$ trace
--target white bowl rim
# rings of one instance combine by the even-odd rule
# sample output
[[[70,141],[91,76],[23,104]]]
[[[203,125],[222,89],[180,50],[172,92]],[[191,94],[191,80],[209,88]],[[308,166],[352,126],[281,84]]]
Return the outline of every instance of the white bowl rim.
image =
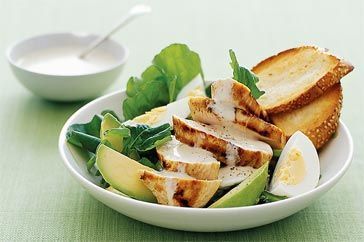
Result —
[[[125,92],[125,89],[113,92],[100,97],[90,102],[79,109],[67,120],[62,129],[59,137],[58,148],[64,164],[74,177],[85,185],[91,187],[99,192],[124,201],[125,202],[134,203],[135,206],[143,206],[150,209],[157,208],[155,209],[162,208],[169,211],[183,211],[183,210],[194,213],[218,213],[238,211],[242,212],[245,211],[252,211],[255,209],[271,207],[273,209],[279,206],[283,206],[286,204],[294,202],[313,193],[323,193],[332,183],[335,184],[345,173],[351,164],[353,155],[353,142],[351,134],[345,124],[340,119],[340,124],[348,136],[349,140],[348,146],[349,150],[347,157],[347,159],[341,169],[332,177],[324,183],[312,190],[294,197],[289,198],[271,203],[261,204],[250,206],[226,208],[202,208],[180,207],[164,205],[155,203],[151,203],[142,201],[128,197],[119,195],[109,191],[93,183],[77,172],[72,166],[67,158],[63,148],[68,127],[72,124],[75,117],[85,109],[97,102],[115,95]]]
[[[91,75],[104,73],[110,71],[123,65],[129,57],[129,49],[123,44],[117,42],[110,38],[106,40],[118,46],[123,50],[124,54],[115,64],[109,66],[104,69],[97,71],[90,72],[83,74],[72,74],[68,75],[56,74],[58,75],[53,74],[49,74],[33,71],[23,67],[21,65],[17,64],[15,60],[11,56],[12,53],[19,45],[38,38],[46,38],[52,36],[62,36],[60,35],[77,37],[84,36],[98,37],[101,35],[91,33],[81,32],[55,32],[51,33],[48,33],[31,36],[14,42],[6,49],[5,54],[7,59],[10,64],[24,71],[38,75],[41,75],[51,77],[78,77],[87,76]]]

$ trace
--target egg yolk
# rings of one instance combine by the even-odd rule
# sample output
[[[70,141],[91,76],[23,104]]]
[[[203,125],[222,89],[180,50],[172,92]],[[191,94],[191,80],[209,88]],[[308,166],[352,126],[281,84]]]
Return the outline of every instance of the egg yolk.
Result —
[[[196,87],[196,88],[190,91],[189,91],[187,95],[191,97],[196,96],[205,96],[204,91],[202,91],[200,87]]]
[[[286,184],[289,185],[295,185],[301,182],[304,178],[306,173],[306,169],[304,160],[301,151],[295,148],[292,148],[288,153],[288,154],[283,161],[278,169],[277,173],[277,177],[281,182]]]
[[[150,111],[133,119],[133,121],[144,124],[151,125],[159,121],[163,116],[162,114],[166,112],[167,109],[166,106],[161,106],[163,107],[160,107],[153,109]]]

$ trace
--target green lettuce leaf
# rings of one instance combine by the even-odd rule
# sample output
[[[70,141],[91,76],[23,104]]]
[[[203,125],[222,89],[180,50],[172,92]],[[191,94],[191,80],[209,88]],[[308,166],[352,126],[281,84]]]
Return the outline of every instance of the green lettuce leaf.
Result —
[[[162,166],[160,162],[161,161],[159,161],[155,163],[154,163],[147,158],[146,157],[142,157],[139,161],[139,163],[140,163],[155,170],[160,171],[164,168]]]
[[[207,97],[211,98],[212,97],[211,94],[211,89],[212,83],[211,83],[207,85],[205,85],[205,92]]]
[[[120,122],[121,122],[121,120],[116,113],[112,110],[106,109],[107,110],[103,110],[101,113],[102,116],[106,116],[104,115],[109,114],[111,115]]]
[[[100,142],[100,129],[101,125],[102,117],[98,115],[94,115],[94,116],[90,122],[82,124],[74,124],[69,127],[66,134],[66,138],[68,142],[76,146],[84,149],[90,152],[95,153],[96,149]]]
[[[94,115],[91,121],[87,123],[80,123],[71,125],[68,129],[66,135],[66,141],[82,149],[87,153],[88,159],[86,162],[86,167],[89,173],[98,178],[100,186],[106,188],[108,185],[106,181],[102,178],[101,174],[95,165],[96,159],[95,153],[98,146],[101,142],[100,138],[100,134],[101,124],[103,117],[99,115]]]
[[[248,69],[241,66],[240,67],[233,49],[232,51],[230,48],[229,53],[231,59],[231,63],[230,64],[233,70],[233,79],[243,84],[249,88],[253,97],[257,99],[265,93],[264,91],[259,90],[259,89],[256,84],[259,80],[257,76],[249,70]]]
[[[185,86],[198,75],[203,76],[200,59],[198,54],[190,50],[186,44],[172,44],[164,49],[158,54],[154,58],[151,65],[142,73],[141,78],[135,77],[130,77],[128,81],[126,91],[127,97],[123,103],[123,110],[124,118],[128,120],[140,115],[156,107],[165,105],[176,100],[178,94],[184,86]]]
[[[273,157],[278,158],[279,158],[282,152],[282,149],[273,149]]]
[[[275,195],[267,191],[263,191],[261,195],[260,196],[260,202],[258,203],[269,203],[278,201],[283,200],[288,198],[285,196],[281,196]]]
[[[86,165],[88,172],[92,173],[91,172],[91,171],[94,166],[96,162],[96,157],[94,153],[89,152],[89,157],[90,157],[88,161],[87,160]]]
[[[156,170],[161,170],[161,165],[158,160],[156,150],[158,146],[162,145],[172,139],[171,134],[171,126],[168,124],[163,124],[163,125],[153,128],[146,125],[124,126],[130,130],[130,136],[124,138],[123,143],[123,148],[122,153],[127,156],[143,164]]]
[[[117,128],[112,128],[104,132],[104,136],[116,136],[121,138],[122,142],[122,151],[121,153],[147,166],[157,170],[161,170],[161,165],[158,160],[156,152],[156,148],[172,139],[171,134],[172,129],[169,123],[155,127],[151,127],[147,125],[126,126],[122,125]],[[111,143],[105,138],[102,142],[99,138],[102,120],[102,117],[96,114],[91,121],[87,123],[74,124],[69,127],[66,136],[68,142],[83,149],[88,156],[88,160],[86,162],[86,166],[89,173],[97,177],[102,176],[95,165],[96,158],[95,153],[98,145],[102,143],[111,148],[113,148]],[[107,186],[107,183],[101,178],[101,186]]]
[[[185,85],[186,85],[199,74],[202,74],[201,62],[199,56],[196,52],[190,50],[188,46],[184,44],[173,44],[162,50],[159,54],[155,56],[153,60],[153,64],[161,69],[166,78],[169,91],[169,102],[175,101],[178,94]]]
[[[112,135],[116,135],[122,137],[129,137],[130,135],[130,130],[128,128],[124,127],[119,127],[121,128],[113,128],[105,131],[105,136]]]
[[[139,79],[135,77],[131,77],[128,82],[127,87],[127,93],[128,97],[124,100],[123,105],[123,109],[124,119],[128,120],[145,113],[155,107],[162,106],[168,104],[168,91],[166,83],[163,79],[145,80]],[[129,93],[133,93],[130,96]]]
[[[126,126],[130,131],[130,136],[124,139],[124,145],[122,153],[126,155],[130,153],[135,152],[141,153],[149,151],[163,144],[172,139],[171,136],[171,127],[168,123],[157,127],[153,128],[146,125]]]

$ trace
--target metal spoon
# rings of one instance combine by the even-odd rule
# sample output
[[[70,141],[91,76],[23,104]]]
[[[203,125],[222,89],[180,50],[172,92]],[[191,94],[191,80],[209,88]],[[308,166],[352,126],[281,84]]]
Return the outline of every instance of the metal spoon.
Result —
[[[84,50],[83,50],[79,56],[79,58],[83,59],[84,58],[97,47],[110,37],[113,34],[119,30],[120,28],[125,26],[133,20],[138,17],[151,12],[151,7],[147,5],[143,4],[138,4],[131,8],[128,12],[121,20],[118,24],[117,24],[109,31],[104,35],[98,38],[94,41]]]

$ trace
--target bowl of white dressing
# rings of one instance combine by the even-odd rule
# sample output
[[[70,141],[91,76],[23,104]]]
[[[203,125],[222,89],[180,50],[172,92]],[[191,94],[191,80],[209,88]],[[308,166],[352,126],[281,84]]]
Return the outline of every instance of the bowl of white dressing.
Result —
[[[98,96],[117,79],[125,63],[128,56],[128,51],[126,47],[110,39],[108,39],[84,58],[79,58],[79,54],[91,43],[100,37],[92,34],[62,33],[54,33],[33,37],[19,42],[10,47],[7,51],[7,57],[14,74],[21,83],[28,89],[35,94],[49,100],[60,101],[73,101],[90,99]]]

